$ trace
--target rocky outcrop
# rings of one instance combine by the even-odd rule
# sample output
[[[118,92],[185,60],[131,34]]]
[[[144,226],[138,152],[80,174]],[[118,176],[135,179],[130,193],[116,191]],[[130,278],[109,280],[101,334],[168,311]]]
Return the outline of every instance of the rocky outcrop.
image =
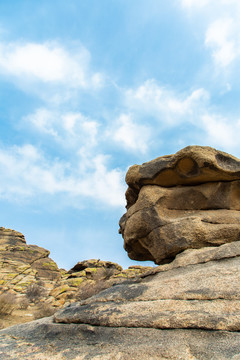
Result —
[[[52,305],[56,307],[61,307],[67,302],[69,303],[81,298],[80,289],[85,286],[93,287],[101,281],[103,283],[101,288],[106,288],[130,278],[140,275],[150,269],[150,267],[134,266],[124,270],[120,265],[107,261],[103,261],[94,259],[78,262],[73,268],[68,271],[58,268],[57,264],[49,257],[50,252],[43,248],[33,245],[27,245],[24,235],[19,232],[1,227],[0,230],[0,294],[8,292],[16,295],[21,301],[32,284],[40,284],[41,296],[41,301]]]
[[[172,261],[177,254],[189,248],[200,248],[208,246],[218,246],[226,243],[240,240],[240,160],[232,156],[209,147],[189,146],[174,155],[164,156],[139,166],[135,165],[129,169],[126,178],[129,187],[126,193],[127,205],[127,213],[120,219],[120,231],[124,238],[124,246],[130,258],[137,260],[151,260],[158,264],[162,264]]]
[[[73,302],[77,300],[81,300],[82,297],[88,296],[87,293],[89,294],[100,291],[101,288],[108,288],[114,285],[139,276],[148,271],[152,267],[136,266],[131,266],[127,269],[123,270],[121,266],[115,263],[108,261],[103,261],[95,259],[87,260],[79,262],[71,269],[67,272],[62,272],[62,276],[60,280],[56,282],[55,286],[49,294],[48,301],[49,301],[56,306],[62,306],[66,303]]]
[[[198,250],[189,250],[181,254],[172,264],[160,266],[154,270],[155,275],[143,275],[143,279],[127,285],[123,284],[118,285],[82,302],[66,307],[55,315],[55,321],[65,323],[82,323],[100,326],[154,328],[164,329],[181,328],[197,328],[213,330],[223,330],[240,331],[240,287],[239,283],[240,275],[240,242],[222,245],[218,248],[205,248]]]
[[[45,287],[49,288],[53,287],[56,281],[61,278],[61,274],[56,263],[51,259],[49,257],[50,252],[43,248],[33,245],[27,245],[23,234],[19,232],[1,227],[0,230],[0,282],[1,290],[4,291],[12,290],[12,291],[20,294],[25,292],[27,288],[30,284],[39,280],[45,283]]]
[[[235,360],[239,359],[240,337],[240,287],[239,283],[240,273],[240,242],[238,241],[216,247],[207,247],[200,249],[189,249],[178,255],[172,263],[159,266],[142,275],[137,279],[119,284],[107,289],[88,299],[70,305],[60,310],[52,317],[13,327],[0,331],[0,358],[8,355],[8,359],[22,358],[27,359],[90,359],[103,360],[107,359],[130,360],[134,359],[209,360],[215,359],[222,360],[230,359]]]

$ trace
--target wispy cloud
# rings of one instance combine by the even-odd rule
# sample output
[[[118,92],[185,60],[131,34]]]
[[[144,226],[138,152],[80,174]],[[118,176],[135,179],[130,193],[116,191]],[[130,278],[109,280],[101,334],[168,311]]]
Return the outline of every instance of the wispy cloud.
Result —
[[[129,151],[134,151],[144,153],[147,151],[150,140],[151,130],[150,126],[148,126],[134,122],[131,115],[127,114],[121,114],[115,123],[110,135],[114,141],[124,148]]]
[[[240,2],[236,0],[182,0],[180,2],[185,11],[186,9],[191,10],[191,15],[197,23],[201,24],[198,30],[201,28],[203,32],[203,38],[204,44],[209,51],[213,60],[213,64],[220,76],[225,68],[229,72],[229,67],[240,61],[240,50],[239,52],[240,44],[239,36],[240,30]]]
[[[100,125],[98,122],[85,116],[79,112],[62,112],[59,110],[50,110],[47,108],[38,108],[34,113],[26,115],[23,119],[23,126],[31,127],[33,131],[37,132],[39,134],[51,136],[53,141],[59,142],[63,148],[73,148],[81,149],[83,144],[89,149],[97,144],[98,129]]]
[[[214,146],[220,147],[229,151],[234,150],[238,150],[239,137],[240,127],[240,119],[228,119],[223,117],[218,114],[213,114],[209,113],[204,115],[201,120],[202,120],[202,127],[205,132],[205,143]]]
[[[209,0],[181,0],[181,3],[184,8],[190,8],[194,7],[197,8],[201,8],[205,6],[209,3]]]
[[[206,32],[205,41],[206,46],[212,49],[212,55],[213,59],[217,66],[224,67],[229,65],[240,55],[239,48],[239,39],[235,38],[235,26],[234,22],[232,18],[222,18],[224,19],[219,19],[210,24]]]
[[[159,86],[154,80],[149,80],[134,89],[128,89],[125,94],[126,98],[126,102],[130,108],[135,110],[139,114],[146,117],[151,116],[164,125],[169,126],[173,126],[182,121],[186,121],[186,117],[193,117],[196,110],[201,108],[209,99],[209,95],[207,91],[202,88],[200,88],[184,94],[175,91],[171,89],[167,89],[163,86]]]
[[[107,169],[107,157],[101,154],[85,159],[85,165],[84,172],[81,163],[81,156],[70,161],[64,161],[59,159],[50,159],[42,152],[31,144],[26,144],[22,146],[0,149],[0,170],[2,175],[0,179],[0,197],[15,201],[16,197],[20,201],[29,198],[39,197],[41,194],[46,195],[57,195],[62,198],[66,197],[70,203],[74,200],[74,206],[82,206],[87,198],[112,206],[123,206],[124,202],[123,193],[124,193],[123,178],[123,174],[119,169]]]
[[[91,56],[88,50],[81,45],[75,46],[67,49],[63,44],[52,41],[42,43],[16,42],[8,43],[0,42],[0,74],[9,80],[15,83],[20,88],[36,94],[46,100],[58,102],[71,97],[71,92],[78,89],[87,90],[92,90],[100,88],[103,84],[104,80],[104,75],[99,72],[95,72],[91,70]]]

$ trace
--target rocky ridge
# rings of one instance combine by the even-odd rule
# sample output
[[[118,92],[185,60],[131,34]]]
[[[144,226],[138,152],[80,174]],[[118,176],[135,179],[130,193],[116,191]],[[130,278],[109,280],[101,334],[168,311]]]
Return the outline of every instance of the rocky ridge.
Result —
[[[240,360],[240,271],[239,200],[240,160],[229,155],[207,147],[188,147],[174,155],[162,157],[145,164],[131,168],[126,177],[129,187],[126,194],[127,200],[127,212],[119,222],[126,249],[132,258],[153,259],[159,266],[145,271],[136,278],[117,284],[81,301],[69,304],[58,311],[51,317],[26,324],[16,326],[0,331],[0,357],[8,359],[35,359],[104,360],[109,359],[126,360],[145,359],[224,360],[229,359]]]
[[[63,306],[66,302],[70,303],[76,300],[76,298],[81,299],[80,289],[87,286],[92,288],[101,282],[102,288],[106,288],[147,271],[150,267],[132,266],[127,269],[123,270],[121,266],[112,262],[93,259],[79,262],[73,268],[68,271],[58,268],[57,264],[49,257],[50,251],[35,245],[28,245],[23,234],[19,232],[1,227],[0,230],[0,295],[4,293],[9,293],[15,295],[20,305],[22,301],[26,296],[31,285],[36,285],[37,289],[41,293],[38,300],[43,303],[47,303],[57,308]]]

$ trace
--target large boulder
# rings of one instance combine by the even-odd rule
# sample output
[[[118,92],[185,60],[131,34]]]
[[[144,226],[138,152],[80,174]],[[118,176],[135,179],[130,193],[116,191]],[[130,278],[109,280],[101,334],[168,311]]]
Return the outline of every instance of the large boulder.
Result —
[[[124,247],[131,259],[138,260],[153,260],[157,265],[172,261],[177,254],[188,248],[199,248],[209,246],[217,246],[226,243],[240,240],[240,160],[232,156],[208,147],[190,146],[181,150],[174,155],[164,156],[139,166],[135,165],[128,170],[126,180],[129,186],[126,193],[127,205],[127,211],[120,220],[120,232],[124,239]]]
[[[239,283],[240,273],[240,241],[218,247],[212,247],[195,250],[188,250],[179,255],[171,264],[160,266],[148,274],[143,275],[142,279],[128,284],[121,284],[104,291],[89,299],[69,306],[58,312],[55,316],[55,321],[59,323],[82,323],[101,326],[171,329],[185,328],[240,331],[240,287]]]

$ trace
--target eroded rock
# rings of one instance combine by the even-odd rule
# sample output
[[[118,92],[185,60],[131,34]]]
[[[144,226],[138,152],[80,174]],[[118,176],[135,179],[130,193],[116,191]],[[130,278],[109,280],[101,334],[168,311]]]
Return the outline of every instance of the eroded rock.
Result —
[[[240,286],[239,282],[240,274],[240,241],[213,248],[206,248],[199,250],[188,250],[174,263],[167,265],[159,266],[155,271],[155,275],[150,275],[139,281],[128,284],[120,284],[104,291],[93,297],[65,308],[55,315],[55,321],[62,323],[82,323],[101,326],[152,328],[166,329],[179,328],[197,328],[213,330],[221,330],[240,331]]]
[[[139,266],[123,270],[121,266],[113,262],[94,259],[78,262],[73,268],[68,271],[58,268],[57,264],[49,257],[50,252],[42,247],[27,244],[24,235],[19,232],[1,227],[0,230],[0,294],[3,292],[10,292],[16,295],[20,304],[24,298],[28,289],[32,284],[36,285],[40,285],[39,292],[41,289],[41,301],[52,305],[55,307],[61,307],[67,302],[73,302],[77,299],[81,299],[81,291],[82,287],[96,287],[96,292],[100,291],[100,287],[97,283],[102,282],[101,286],[106,288],[134,277],[139,276],[151,268]]]
[[[36,359],[103,360],[111,359],[124,360],[142,359],[201,360],[235,360],[239,359],[240,335],[240,240],[217,247],[207,247],[200,249],[189,249],[179,254],[172,263],[158,266],[142,276],[142,280],[137,279],[114,286],[86,300],[68,306],[59,311],[52,317],[25,324],[12,327],[0,331],[0,357],[11,359],[22,358],[28,360]]]
[[[43,248],[33,245],[27,245],[23,234],[13,230],[0,227],[0,283],[2,290],[6,291],[11,290],[17,293],[25,293],[28,286],[32,283],[41,280],[44,282],[46,287],[51,286],[53,287],[56,281],[60,279],[61,275],[56,263],[49,257],[50,252]]]
[[[127,212],[120,220],[120,231],[124,239],[124,247],[131,259],[138,260],[151,260],[158,264],[172,261],[177,254],[189,248],[199,248],[209,246],[217,246],[226,243],[240,240],[240,160],[229,155],[208,147],[191,146],[183,149],[174,155],[165,156],[139,166],[134,166],[129,169],[126,178],[129,187],[126,193],[127,205]]]

